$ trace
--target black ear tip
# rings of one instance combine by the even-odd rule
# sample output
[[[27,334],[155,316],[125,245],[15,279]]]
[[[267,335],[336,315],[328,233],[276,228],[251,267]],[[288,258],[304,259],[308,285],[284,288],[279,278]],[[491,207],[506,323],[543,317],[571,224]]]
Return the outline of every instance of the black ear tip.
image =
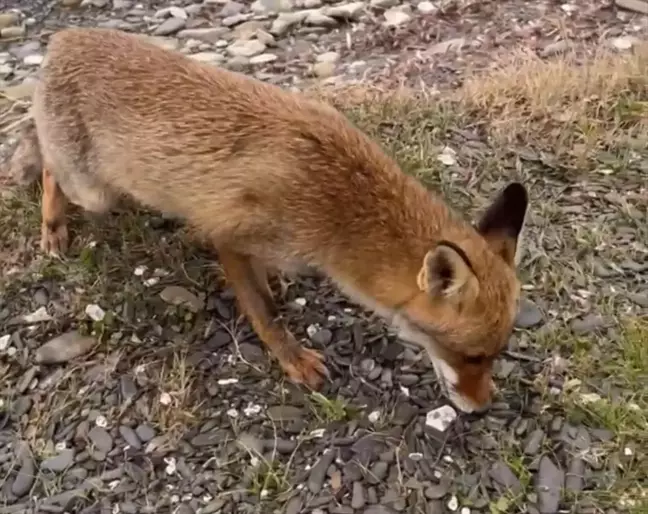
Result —
[[[507,185],[502,193],[509,199],[525,205],[528,203],[528,193],[526,189],[522,183],[518,182],[512,182]]]

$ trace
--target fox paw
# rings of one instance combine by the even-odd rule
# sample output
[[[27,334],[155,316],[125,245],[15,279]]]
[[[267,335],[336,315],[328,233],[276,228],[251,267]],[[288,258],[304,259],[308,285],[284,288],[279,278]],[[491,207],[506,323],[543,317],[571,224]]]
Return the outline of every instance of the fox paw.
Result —
[[[60,257],[67,252],[69,239],[67,225],[66,223],[56,224],[43,222],[41,232],[41,241],[40,245],[43,252],[51,256]]]
[[[291,356],[280,359],[280,363],[284,371],[291,381],[298,384],[303,384],[316,391],[322,385],[324,378],[329,378],[329,372],[323,363],[324,357],[320,352],[300,346]]]

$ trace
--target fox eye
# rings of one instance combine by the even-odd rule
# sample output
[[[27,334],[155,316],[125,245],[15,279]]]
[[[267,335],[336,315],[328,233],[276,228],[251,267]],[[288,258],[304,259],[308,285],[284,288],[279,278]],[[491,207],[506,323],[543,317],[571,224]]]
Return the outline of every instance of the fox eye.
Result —
[[[474,365],[478,365],[483,363],[486,359],[486,356],[482,354],[478,355],[470,356],[464,358],[465,363]]]

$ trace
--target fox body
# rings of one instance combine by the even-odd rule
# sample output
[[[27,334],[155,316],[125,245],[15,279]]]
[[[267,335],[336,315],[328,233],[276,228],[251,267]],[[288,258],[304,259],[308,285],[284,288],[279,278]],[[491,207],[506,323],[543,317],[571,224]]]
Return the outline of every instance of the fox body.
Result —
[[[515,274],[515,252],[527,209],[527,192],[518,182],[504,188],[476,224],[472,226],[411,176],[406,175],[382,149],[331,106],[158,47],[142,38],[115,30],[71,28],[52,35],[32,101],[33,120],[14,156],[14,169],[40,169],[43,181],[41,249],[51,254],[65,253],[68,243],[66,208],[68,200],[91,212],[106,212],[120,196],[127,196],[151,208],[185,219],[213,244],[241,309],[291,380],[317,389],[327,373],[322,354],[302,346],[279,319],[267,279],[269,269],[292,270],[304,265],[316,268],[333,279],[352,299],[377,312],[397,328],[402,338],[422,346],[429,354],[441,382],[453,403],[463,411],[481,410],[491,402],[491,365],[508,341],[515,318],[520,286]]]

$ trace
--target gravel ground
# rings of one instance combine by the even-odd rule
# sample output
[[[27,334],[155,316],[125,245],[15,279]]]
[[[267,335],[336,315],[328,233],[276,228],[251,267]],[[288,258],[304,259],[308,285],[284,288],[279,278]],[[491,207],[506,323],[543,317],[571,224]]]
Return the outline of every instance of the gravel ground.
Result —
[[[532,208],[521,271],[526,294],[509,347],[497,364],[498,401],[483,418],[457,414],[442,396],[426,356],[391,336],[379,320],[346,300],[328,281],[315,275],[286,279],[283,314],[296,335],[324,352],[333,379],[317,394],[287,383],[245,320],[240,318],[211,251],[196,245],[183,227],[159,215],[128,206],[103,220],[82,212],[74,216],[72,251],[65,261],[46,259],[37,250],[40,220],[37,187],[25,190],[3,182],[0,208],[0,513],[280,513],[347,514],[519,513],[648,513],[648,393],[648,252],[646,80],[640,56],[632,69],[609,64],[638,51],[648,18],[596,2],[403,2],[387,0],[329,3],[313,0],[245,3],[207,0],[197,4],[152,2],[62,0],[58,2],[7,2],[0,4],[0,129],[8,141],[27,108],[31,78],[40,62],[48,34],[62,26],[82,24],[119,27],[152,35],[162,44],[288,87],[404,84],[426,90],[429,99],[362,101],[350,104],[351,95],[334,92],[332,101],[394,154],[406,169],[444,192],[453,204],[473,214],[507,179],[520,178],[530,185]],[[560,55],[575,48],[575,60],[588,63],[593,45],[611,49],[611,61],[595,61],[589,73],[572,72]],[[470,81],[474,68],[486,69],[521,47],[538,58]],[[428,94],[436,88],[453,90],[431,103]]]

